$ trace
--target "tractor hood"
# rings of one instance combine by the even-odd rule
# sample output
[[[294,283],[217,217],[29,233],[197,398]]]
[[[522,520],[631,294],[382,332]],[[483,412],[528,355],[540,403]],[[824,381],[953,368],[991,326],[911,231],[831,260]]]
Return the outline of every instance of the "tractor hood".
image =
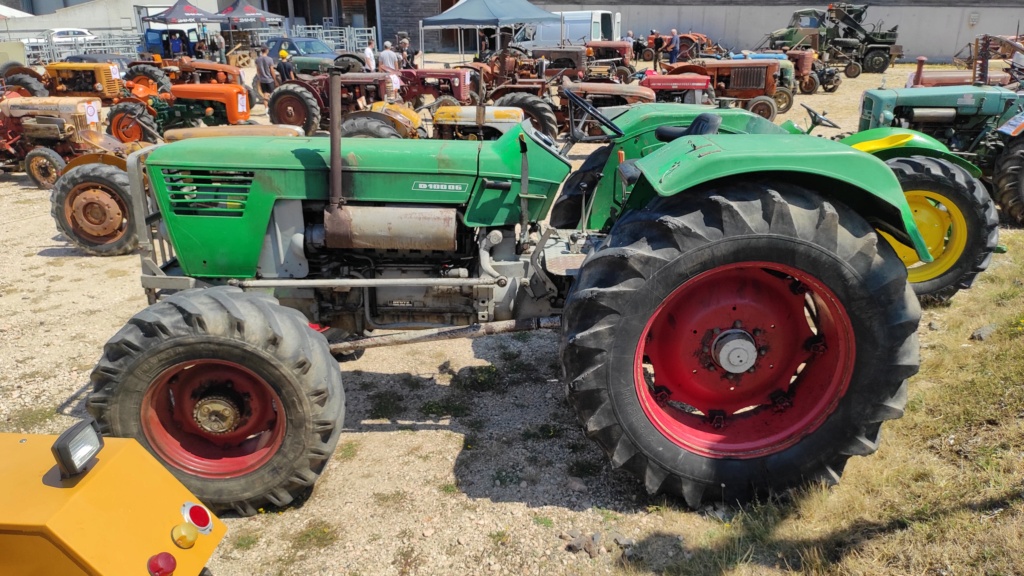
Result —
[[[185,140],[155,149],[146,160],[147,167],[172,166],[178,168],[215,168],[221,170],[270,170],[329,171],[329,139],[313,137],[289,138],[230,137]],[[477,159],[481,142],[349,138],[342,141],[343,162],[346,170],[401,173],[414,171],[435,174],[443,173],[477,175]]]

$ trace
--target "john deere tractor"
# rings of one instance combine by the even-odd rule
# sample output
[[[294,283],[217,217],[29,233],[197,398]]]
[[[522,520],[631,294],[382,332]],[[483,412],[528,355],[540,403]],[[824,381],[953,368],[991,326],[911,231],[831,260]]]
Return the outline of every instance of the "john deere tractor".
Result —
[[[859,130],[895,126],[910,128],[930,135],[949,146],[952,151],[978,165],[1003,213],[1017,223],[1024,223],[1024,98],[1014,90],[988,85],[990,76],[988,57],[984,54],[972,69],[973,84],[969,86],[947,86],[868,90],[863,94]],[[1024,45],[1003,39],[1000,44],[1013,52],[1014,57],[1008,72],[1016,79],[1024,78]]]
[[[554,229],[543,222],[571,166],[552,141],[527,121],[493,141],[342,139],[334,121],[330,138],[194,139],[149,148],[129,156],[128,166],[143,268],[142,283],[151,303],[111,338],[92,374],[88,408],[106,435],[135,437],[211,508],[253,515],[264,504],[287,505],[310,490],[337,445],[343,427],[345,392],[334,354],[351,356],[363,348],[543,328],[559,329],[566,392],[587,434],[605,450],[613,466],[635,473],[649,492],[681,496],[692,507],[711,500],[741,501],[808,482],[837,482],[849,457],[876,451],[882,422],[902,416],[910,377],[918,370],[919,307],[902,261],[875,230],[883,230],[925,262],[931,259],[896,176],[887,164],[848,145],[797,134],[719,134],[712,123],[695,120],[689,128],[652,138],[649,154],[619,162],[608,186],[600,188],[573,229]],[[612,121],[567,90],[619,150],[649,121],[641,112]],[[330,343],[309,324],[327,325],[343,336]],[[338,103],[340,76],[332,75],[331,96]],[[145,201],[147,186],[156,201],[151,210]]]

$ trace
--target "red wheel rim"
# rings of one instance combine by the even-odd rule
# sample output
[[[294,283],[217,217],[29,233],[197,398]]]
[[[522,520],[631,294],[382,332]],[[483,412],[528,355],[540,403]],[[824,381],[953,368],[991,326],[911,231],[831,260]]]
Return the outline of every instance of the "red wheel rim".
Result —
[[[164,370],[145,394],[141,408],[141,419],[144,435],[156,453],[168,464],[194,475],[207,478],[233,478],[249,473],[266,464],[278,451],[285,435],[286,417],[279,397],[267,381],[245,367],[228,361],[205,359],[181,363]]]
[[[111,120],[112,135],[120,141],[126,143],[135,142],[143,140],[144,135],[144,131],[139,120],[126,113],[121,113]]]
[[[851,380],[855,355],[854,335],[850,318],[834,293],[811,275],[789,266],[766,262],[745,262],[723,266],[700,274],[682,284],[654,311],[640,338],[634,360],[635,385],[642,408],[652,425],[669,440],[688,451],[712,458],[752,458],[780,452],[816,430],[834,410]]]
[[[278,123],[297,126],[304,126],[308,117],[305,103],[299,96],[283,95],[278,97],[274,105],[275,116]]]

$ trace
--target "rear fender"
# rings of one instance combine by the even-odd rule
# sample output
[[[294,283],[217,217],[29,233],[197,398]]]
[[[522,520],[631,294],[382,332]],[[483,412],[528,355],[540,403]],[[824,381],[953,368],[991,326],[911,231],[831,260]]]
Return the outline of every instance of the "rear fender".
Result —
[[[1012,138],[1016,137],[1024,133],[1024,113],[1019,113],[1008,120],[997,129],[998,132],[1006,135]]]
[[[32,77],[41,82],[45,85],[47,80],[45,72],[45,68],[43,74],[39,70],[42,68],[23,66],[14,66],[5,71],[4,76],[5,78],[15,74],[24,74]]]
[[[891,147],[885,147],[870,151],[872,155],[884,161],[895,158],[903,158],[911,156],[922,156],[946,160],[963,168],[976,178],[982,175],[981,169],[963,158],[950,152],[947,146],[933,137],[916,131],[903,128],[881,127],[860,132],[844,138],[839,142],[852,146],[870,146],[872,142],[879,143],[885,139],[897,136],[905,136],[910,137],[898,145]]]
[[[710,183],[744,178],[773,179],[796,183],[851,207],[878,229],[889,233],[902,243],[914,249],[922,261],[929,263],[932,259],[916,225],[899,183],[889,167],[879,159],[839,143],[798,135],[750,136],[738,135],[697,136],[681,138],[635,162],[642,175],[630,191],[624,210],[641,209],[656,196],[672,196]]]

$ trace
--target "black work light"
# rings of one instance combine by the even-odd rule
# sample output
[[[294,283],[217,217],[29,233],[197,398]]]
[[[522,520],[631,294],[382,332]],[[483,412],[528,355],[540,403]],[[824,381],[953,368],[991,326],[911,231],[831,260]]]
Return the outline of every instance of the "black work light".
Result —
[[[51,450],[57,462],[62,478],[69,478],[83,473],[91,460],[102,448],[104,444],[98,425],[94,419],[90,418],[76,424],[63,432],[52,445]]]

